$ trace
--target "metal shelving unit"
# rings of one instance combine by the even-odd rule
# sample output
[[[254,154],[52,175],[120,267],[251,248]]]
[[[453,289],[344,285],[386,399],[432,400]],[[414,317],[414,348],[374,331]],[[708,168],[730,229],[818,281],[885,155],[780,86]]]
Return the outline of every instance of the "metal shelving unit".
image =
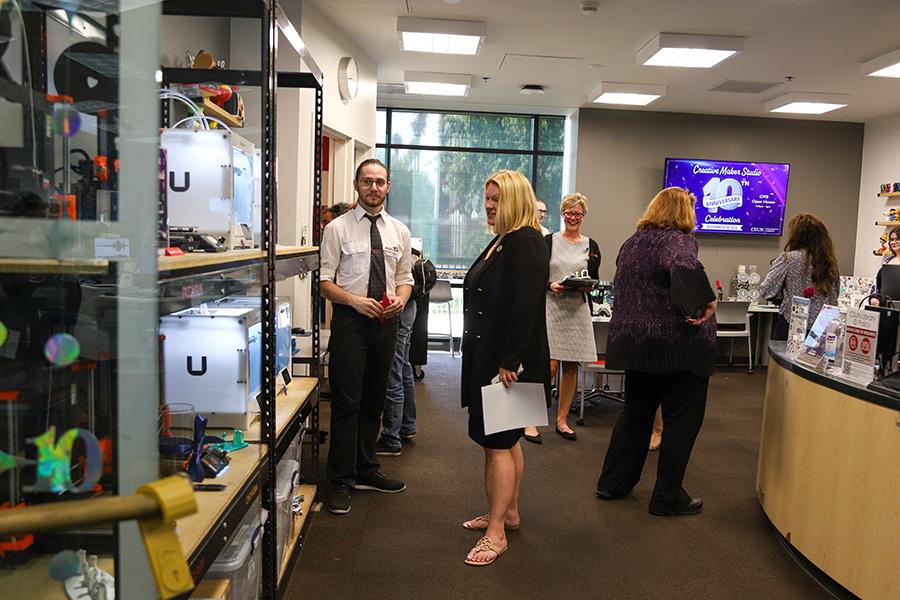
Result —
[[[299,39],[293,26],[276,2],[260,0],[190,1],[167,0],[162,6],[165,15],[259,19],[261,32],[260,70],[203,70],[176,68],[162,68],[162,84],[211,82],[259,88],[261,93],[262,153],[262,249],[253,256],[226,259],[226,264],[214,264],[168,270],[161,281],[164,301],[168,308],[198,303],[209,294],[219,296],[226,289],[240,289],[243,285],[240,271],[262,261],[265,271],[262,283],[262,324],[263,371],[259,439],[265,450],[257,469],[248,480],[262,495],[262,507],[274,514],[276,469],[292,440],[300,432],[304,422],[310,417],[311,464],[317,466],[319,457],[318,436],[319,365],[314,363],[309,366],[309,375],[316,383],[293,408],[288,419],[278,419],[279,399],[276,395],[275,332],[275,281],[306,272],[311,278],[311,292],[313,355],[319,355],[319,291],[318,250],[321,200],[322,129],[323,104],[322,73]],[[277,154],[276,123],[276,92],[278,88],[310,89],[315,91],[314,195],[312,215],[313,247],[286,251],[277,247],[277,209],[275,161]],[[263,545],[262,598],[271,599],[282,596],[283,588],[279,590],[279,575],[282,565],[277,564],[276,519],[271,518],[266,521]],[[310,72],[278,72],[276,68],[275,43],[280,28],[296,52],[300,54]],[[223,547],[211,542],[189,558],[197,582]],[[230,517],[220,521],[235,525],[252,502],[238,495],[228,509]],[[296,558],[310,520],[305,518],[298,537],[288,545],[292,550],[283,563],[290,566]],[[212,273],[221,275],[211,290],[196,286],[196,277]],[[162,126],[168,126],[170,119],[168,104],[164,101],[161,112]],[[217,521],[206,534],[211,539],[215,539],[222,525]]]

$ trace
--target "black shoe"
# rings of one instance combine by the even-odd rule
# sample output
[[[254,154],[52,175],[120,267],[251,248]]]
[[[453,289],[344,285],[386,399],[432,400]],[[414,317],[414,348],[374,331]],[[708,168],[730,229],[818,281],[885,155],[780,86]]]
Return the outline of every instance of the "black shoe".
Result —
[[[571,441],[575,441],[577,438],[575,431],[564,431],[559,429],[559,427],[556,427],[556,433],[565,439]]]
[[[350,487],[344,484],[334,483],[327,498],[327,507],[329,511],[334,514],[345,514],[349,512],[351,508],[351,492]]]
[[[594,491],[598,498],[602,500],[610,500],[620,498],[628,494],[626,493],[619,493],[603,489],[598,489]]]
[[[376,455],[391,456],[401,456],[401,447],[399,446],[394,447],[389,445],[385,442],[380,439],[376,442],[375,451]]]
[[[539,431],[536,435],[523,434],[524,439],[529,442],[536,444],[542,444],[542,437]]]
[[[656,516],[680,516],[695,515],[702,512],[703,504],[702,498],[691,498],[688,503],[683,505],[680,507],[663,507],[659,508],[651,506],[650,505],[649,512]]]
[[[355,490],[368,490],[389,493],[398,493],[406,490],[406,485],[402,481],[386,478],[380,471],[366,475],[358,476],[356,482],[351,486]]]
[[[412,441],[416,436],[416,432],[411,432],[413,433],[403,434],[405,433],[400,433],[400,437],[401,441],[408,441],[406,442]]]

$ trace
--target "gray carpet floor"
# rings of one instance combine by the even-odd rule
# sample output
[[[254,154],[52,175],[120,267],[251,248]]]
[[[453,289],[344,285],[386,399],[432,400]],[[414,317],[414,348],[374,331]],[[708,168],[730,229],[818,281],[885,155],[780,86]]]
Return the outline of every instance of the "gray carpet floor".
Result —
[[[463,520],[485,512],[482,450],[468,439],[466,414],[458,405],[459,358],[432,352],[424,380],[417,384],[418,435],[399,457],[381,457],[383,473],[404,480],[409,488],[402,494],[354,493],[351,513],[336,517],[323,508],[315,514],[284,598],[442,599],[447,598],[600,598],[623,599],[690,598],[830,598],[788,556],[776,540],[755,498],[754,485],[766,371],[750,375],[740,369],[720,370],[711,380],[706,416],[686,475],[685,488],[706,501],[702,515],[661,519],[648,514],[647,506],[655,475],[656,455],[651,452],[643,477],[631,496],[615,501],[600,502],[592,493],[620,405],[610,400],[586,409],[584,426],[575,427],[579,439],[572,443],[545,429],[543,446],[522,442],[527,462],[521,499],[522,529],[508,533],[509,551],[488,567],[468,567],[462,560],[479,535],[460,527]],[[327,429],[329,404],[323,402],[322,424]],[[324,481],[319,494],[324,498],[329,484]],[[327,447],[323,447],[322,478]]]

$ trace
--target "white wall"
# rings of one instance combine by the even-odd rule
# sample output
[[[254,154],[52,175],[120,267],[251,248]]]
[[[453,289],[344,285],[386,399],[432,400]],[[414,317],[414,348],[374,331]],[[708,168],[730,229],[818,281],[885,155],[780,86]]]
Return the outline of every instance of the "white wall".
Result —
[[[325,126],[374,150],[376,129],[375,118],[376,108],[377,64],[333,23],[329,20],[311,3],[304,3],[300,32],[312,55],[325,75],[323,121]],[[359,68],[359,87],[357,96],[353,100],[345,101],[341,100],[338,89],[337,67],[340,57],[354,56]]]
[[[352,202],[352,175],[355,169],[353,148],[363,145],[371,156],[375,147],[377,70],[375,62],[361,50],[311,3],[294,1],[281,3],[286,13],[297,28],[312,57],[323,72],[323,125],[350,151],[341,151],[337,146],[331,168],[334,173],[334,202]],[[312,171],[314,154],[315,93],[310,91],[281,90],[277,99],[278,131],[277,135],[278,177],[279,244],[299,245],[305,235],[307,244],[311,244],[313,181],[309,175]],[[311,327],[311,318],[308,301],[310,291],[309,280],[291,279],[278,284],[277,294],[294,297],[293,321],[295,326]],[[341,100],[338,90],[337,64],[342,56],[354,56],[359,69],[359,85],[357,97],[348,101]],[[280,70],[309,70],[302,66],[290,45],[281,37],[279,43],[278,66]]]
[[[865,129],[858,209],[854,274],[861,276],[874,276],[879,267],[881,259],[871,252],[880,245],[878,237],[888,229],[884,227],[875,227],[874,221],[888,220],[882,213],[891,207],[900,207],[900,198],[882,198],[877,196],[881,183],[900,182],[900,113],[865,123]]]

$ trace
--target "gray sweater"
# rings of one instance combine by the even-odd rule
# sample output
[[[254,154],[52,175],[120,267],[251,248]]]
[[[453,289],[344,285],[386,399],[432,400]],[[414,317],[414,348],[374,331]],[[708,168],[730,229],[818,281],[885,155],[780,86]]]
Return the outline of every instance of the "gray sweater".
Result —
[[[768,272],[760,287],[760,296],[769,300],[778,296],[783,292],[783,300],[780,305],[779,312],[786,320],[790,321],[791,301],[793,296],[804,297],[804,288],[815,288],[812,279],[812,269],[805,250],[783,251],[779,256],[774,259]],[[839,291],[839,278],[834,283],[827,297],[821,295],[817,292],[811,299],[808,321],[808,327],[813,324],[824,304],[836,305]]]

